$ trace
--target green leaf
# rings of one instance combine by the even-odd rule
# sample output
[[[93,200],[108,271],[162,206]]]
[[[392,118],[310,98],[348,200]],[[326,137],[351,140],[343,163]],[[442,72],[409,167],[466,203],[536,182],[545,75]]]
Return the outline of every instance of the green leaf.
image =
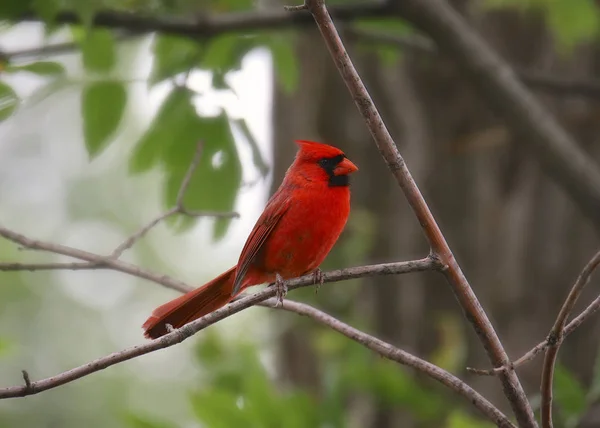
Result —
[[[176,425],[163,421],[159,421],[143,416],[132,413],[126,413],[123,418],[126,425],[132,428],[175,428]]]
[[[247,418],[237,404],[238,398],[237,396],[224,389],[210,389],[194,393],[191,397],[192,407],[197,418],[206,426],[212,428],[250,427],[255,425],[249,424]]]
[[[175,88],[167,97],[163,102],[158,112],[154,118],[149,128],[144,134],[136,145],[133,156],[131,157],[129,165],[131,172],[138,173],[147,171],[162,161],[165,146],[171,142],[174,138],[174,134],[180,129],[185,126],[185,122],[189,120],[189,115],[196,112],[190,113],[192,93],[188,90],[183,88]]]
[[[114,36],[109,30],[100,28],[95,28],[86,32],[80,43],[82,52],[82,59],[84,67],[89,71],[101,73],[107,73],[114,67],[116,60],[116,50]]]
[[[64,74],[65,72],[63,65],[57,62],[45,61],[40,61],[32,63],[29,64],[16,66],[14,65],[9,65],[6,69],[7,72],[15,73],[16,72],[27,72],[40,75],[41,76],[54,76]]]
[[[494,425],[480,419],[476,419],[460,410],[453,410],[448,417],[446,428],[493,428]]]
[[[592,0],[572,0],[568,2],[561,1],[549,2],[546,9],[548,25],[553,29],[560,50],[565,51],[572,49],[577,44],[581,42],[587,41],[597,34],[600,22],[600,15],[597,7]]]
[[[284,91],[289,94],[293,93],[298,85],[299,77],[299,65],[294,51],[292,42],[289,37],[272,37],[269,42],[268,45],[271,51],[276,77],[278,82]]]
[[[0,337],[0,356],[6,355],[6,354],[10,352],[13,346],[13,343],[7,339]]]
[[[586,393],[580,382],[576,379],[572,373],[561,364],[557,364],[554,375],[554,393],[556,400],[560,407],[561,413],[569,425],[582,415],[586,407]]]
[[[52,22],[60,10],[60,5],[58,1],[50,0],[32,0],[32,7],[36,14],[38,16],[49,26],[53,28],[57,28],[57,26]],[[48,28],[45,29],[47,32]]]
[[[4,121],[13,114],[17,107],[19,102],[19,99],[15,91],[7,84],[1,81],[0,82],[0,122]]]
[[[587,397],[589,402],[593,402],[597,401],[600,397],[600,349],[595,350],[597,353],[594,365],[593,371],[593,375]]]
[[[217,365],[225,358],[226,354],[223,342],[218,334],[212,330],[207,330],[202,340],[197,345],[195,354],[200,363],[205,366],[210,367]]]
[[[165,156],[166,167],[170,174],[166,186],[166,199],[168,207],[174,205],[180,186],[195,152],[199,140],[203,141],[202,155],[199,165],[192,177],[187,191],[184,198],[184,205],[190,210],[206,210],[229,211],[233,209],[238,190],[241,184],[241,166],[227,117],[224,113],[216,117],[198,117],[192,105],[186,125],[178,130],[176,137],[168,147]],[[216,241],[224,236],[232,219],[220,219],[214,223],[213,237]],[[183,231],[193,224],[189,218],[180,223],[179,231]]]
[[[127,93],[123,84],[112,81],[101,81],[85,86],[82,92],[82,112],[84,132],[84,136],[86,147],[91,158],[93,158],[99,154],[105,149],[110,137],[114,134],[120,123],[124,112],[127,99]]]
[[[380,18],[376,19],[367,19],[359,21],[356,25],[358,29],[398,36],[403,36],[412,33],[413,31],[412,27],[404,21],[396,18]],[[392,66],[401,58],[402,50],[396,46],[391,46],[384,44],[376,44],[375,47],[377,53],[382,63],[386,66]],[[373,49],[373,44],[366,42],[361,46],[365,46],[369,50]]]
[[[11,20],[15,19],[20,17],[30,10],[32,0],[2,0],[0,3],[0,20],[4,19]]]
[[[233,123],[243,135],[249,144],[252,151],[252,156],[254,165],[258,168],[262,176],[265,177],[268,173],[270,169],[263,157],[259,147],[258,148],[258,143],[253,134],[249,128],[247,123],[245,119],[236,119],[232,121]]]
[[[206,49],[199,64],[201,68],[209,69],[218,75],[217,82],[213,76],[213,86],[224,88],[225,84],[218,81],[219,79],[224,80],[224,76],[227,72],[241,69],[241,63],[244,56],[252,49],[257,46],[261,38],[254,36],[241,36],[238,34],[226,34],[210,40],[206,46]]]
[[[175,203],[179,189],[192,160],[199,141],[203,141],[202,156],[199,164],[191,178],[184,200],[185,206],[191,210],[205,210],[232,211],[241,181],[241,166],[227,117],[224,113],[216,117],[199,117],[192,102],[193,93],[189,89],[177,87],[165,100],[151,126],[138,143],[130,163],[130,171],[135,172],[145,171],[156,165],[161,165],[166,171],[165,195],[164,199],[167,206],[172,207]],[[226,232],[232,219],[218,219],[213,230],[213,239],[220,239]],[[179,220],[178,231],[184,231],[194,223],[190,218],[174,218],[169,224]]]
[[[186,38],[174,36],[158,35],[154,40],[152,50],[154,57],[152,69],[149,81],[151,85],[154,85],[183,72],[187,72],[195,66],[199,60],[202,50],[202,46],[198,43]]]

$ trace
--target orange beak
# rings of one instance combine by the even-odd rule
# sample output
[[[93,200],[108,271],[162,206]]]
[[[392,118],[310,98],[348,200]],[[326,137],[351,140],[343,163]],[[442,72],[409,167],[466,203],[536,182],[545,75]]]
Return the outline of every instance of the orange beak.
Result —
[[[348,159],[344,158],[337,166],[333,171],[336,176],[348,175],[357,171],[358,171],[358,167]]]

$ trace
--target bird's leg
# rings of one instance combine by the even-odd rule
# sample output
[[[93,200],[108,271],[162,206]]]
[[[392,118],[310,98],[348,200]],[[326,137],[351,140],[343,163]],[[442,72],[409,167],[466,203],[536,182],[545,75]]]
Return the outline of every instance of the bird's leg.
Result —
[[[324,283],[324,277],[323,273],[320,268],[318,268],[313,272],[314,278],[315,290],[315,294],[317,294],[320,288]]]
[[[276,306],[279,306],[279,304],[283,305],[283,300],[286,295],[287,295],[287,290],[288,292],[287,286],[284,280],[279,273],[276,273],[276,281],[275,279],[276,296],[277,302]]]

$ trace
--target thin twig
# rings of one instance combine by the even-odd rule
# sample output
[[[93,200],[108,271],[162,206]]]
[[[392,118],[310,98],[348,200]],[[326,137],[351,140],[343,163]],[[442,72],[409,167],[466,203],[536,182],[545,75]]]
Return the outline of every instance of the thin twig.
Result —
[[[112,269],[132,274],[139,273],[139,268],[124,262],[117,261],[123,252],[130,248],[149,231],[159,223],[172,215],[179,214],[194,217],[208,216],[219,218],[236,218],[240,215],[235,212],[195,211],[188,210],[183,203],[183,199],[188,188],[192,177],[201,160],[203,144],[201,140],[198,144],[192,160],[179,189],[176,201],[176,206],[160,214],[122,242],[109,256],[103,256],[61,245],[44,242],[31,239],[0,226],[0,235],[29,249],[47,251],[87,261],[89,263],[34,263],[30,264],[22,263],[0,263],[0,271],[15,271],[54,270],[63,269],[67,270]],[[183,291],[182,283],[172,279],[168,287]],[[154,277],[158,274],[147,272],[150,276]]]
[[[8,262],[4,263],[0,263],[0,271],[28,271],[32,272],[54,270],[86,270],[107,268],[103,266],[97,263],[89,262],[55,263],[15,263]]]
[[[199,141],[191,162],[179,188],[176,200],[175,207],[169,209],[153,219],[118,246],[108,258],[117,259],[121,256],[123,252],[130,248],[149,231],[161,222],[176,214],[181,214],[192,217],[209,216],[219,218],[236,218],[240,215],[235,212],[194,211],[190,211],[184,207],[183,200],[188,189],[191,179],[201,160],[203,148],[203,141]]]
[[[0,389],[0,399],[28,396],[60,386],[124,361],[164,348],[172,346],[186,339],[204,328],[275,295],[276,291],[274,287],[268,287],[253,295],[246,296],[156,340],[117,352],[52,377],[30,383],[30,388],[22,385]],[[418,260],[349,268],[323,273],[323,281],[327,283],[378,275],[391,275],[439,269],[440,265],[437,260],[428,257]],[[310,274],[303,277],[287,281],[286,283],[289,290],[314,285],[314,275]],[[189,285],[183,283],[182,292],[190,291]],[[160,278],[154,278],[155,282],[166,285]],[[169,288],[175,288],[168,284]]]
[[[503,371],[516,369],[526,364],[548,349],[550,342],[555,342],[554,336],[549,336],[546,340],[542,341],[518,359],[505,366],[497,367],[493,369],[480,369],[467,367],[468,371],[474,374],[486,376],[492,376],[497,375]],[[562,330],[561,336],[562,336],[561,342],[574,331],[600,308],[600,296],[599,296],[591,303],[575,318],[565,327]],[[584,274],[586,270],[599,254],[596,254],[592,260],[588,264],[580,276]]]
[[[28,249],[45,251],[86,261],[97,266],[90,266],[89,268],[100,269],[104,268],[118,271],[152,281],[160,283],[166,287],[185,292],[189,291],[189,287],[183,282],[170,277],[143,269],[135,265],[119,260],[86,251],[63,245],[32,239],[4,227],[0,226],[0,236],[1,236]],[[24,268],[32,265],[23,264]],[[50,267],[47,264],[43,267]],[[67,266],[72,266],[72,264],[67,264]]]
[[[33,392],[34,390],[34,388],[32,386],[32,382],[31,382],[29,373],[25,370],[23,370],[21,371],[25,386],[26,390]]]
[[[547,339],[548,346],[546,352],[542,369],[541,394],[541,419],[543,428],[553,428],[552,415],[552,405],[553,395],[552,391],[554,370],[558,352],[564,338],[564,328],[568,318],[575,304],[584,288],[590,280],[592,274],[600,262],[600,252],[597,252],[584,268],[574,284],[561,309]]]
[[[346,51],[323,0],[304,0],[316,23],[336,65],[370,131],[373,138],[388,167],[396,179],[422,227],[433,253],[445,267],[444,274],[462,307],[467,319],[472,325],[484,346],[493,365],[498,366],[508,364],[510,361],[492,325],[454,257],[443,235],[394,142],[369,94]],[[499,375],[505,393],[520,426],[527,428],[537,427],[531,407],[515,372],[507,371]]]
[[[258,305],[281,310],[289,311],[306,316],[360,344],[388,359],[413,368],[439,382],[465,398],[477,408],[482,414],[499,427],[516,428],[503,413],[476,391],[464,382],[450,373],[431,363],[417,357],[381,340],[359,330],[339,320],[324,312],[305,304],[287,299],[283,301],[283,304],[278,306],[276,299],[271,298],[258,304]]]

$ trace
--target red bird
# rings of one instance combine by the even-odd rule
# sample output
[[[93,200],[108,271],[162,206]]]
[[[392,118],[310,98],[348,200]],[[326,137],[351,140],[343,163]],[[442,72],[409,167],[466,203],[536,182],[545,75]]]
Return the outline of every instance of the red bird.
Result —
[[[162,336],[168,332],[166,324],[178,328],[227,304],[247,287],[264,283],[275,282],[281,288],[284,278],[289,280],[315,271],[315,279],[320,277],[319,266],[331,250],[346,224],[350,208],[349,174],[359,170],[340,149],[324,144],[302,140],[298,141],[299,149],[294,162],[288,170],[281,185],[270,199],[248,238],[236,265],[204,285],[157,308],[143,325],[145,337],[153,339]]]

